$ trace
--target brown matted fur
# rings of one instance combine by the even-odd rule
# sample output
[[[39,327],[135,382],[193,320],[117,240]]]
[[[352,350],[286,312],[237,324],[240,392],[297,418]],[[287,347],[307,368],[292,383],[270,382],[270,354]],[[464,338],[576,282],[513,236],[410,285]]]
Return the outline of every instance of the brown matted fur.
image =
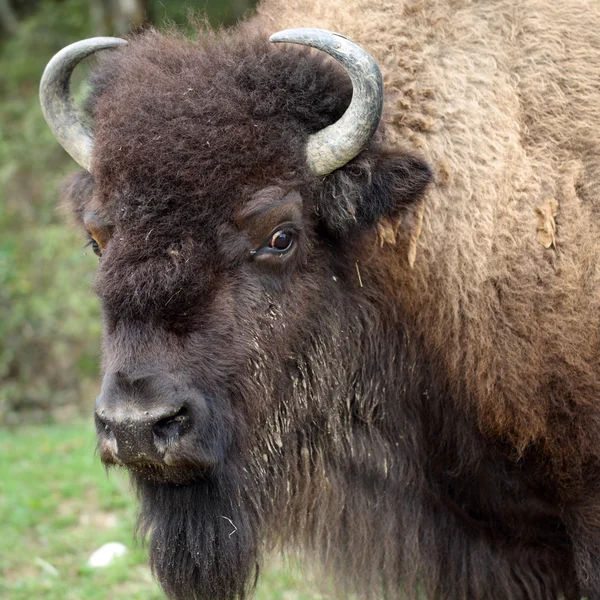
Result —
[[[194,427],[180,442],[180,470],[131,468],[141,501],[140,531],[150,534],[151,564],[169,597],[231,599],[245,596],[253,585],[262,550],[273,542],[302,546],[340,574],[341,589],[356,589],[368,597],[426,597],[442,600],[600,598],[600,389],[598,323],[600,303],[600,4],[579,0],[462,0],[371,2],[266,0],[257,15],[232,32],[201,34],[195,42],[150,31],[131,39],[128,47],[101,55],[92,79],[96,145],[92,176],[79,174],[65,188],[77,214],[102,220],[111,238],[104,246],[96,287],[103,304],[105,388],[154,407],[157,400],[149,379],[168,376],[207,399],[211,414],[200,419],[190,400]],[[268,33],[305,25],[341,32],[370,50],[383,71],[387,95],[383,124],[368,148],[346,166],[323,179],[310,175],[302,159],[307,136],[339,118],[349,103],[352,88],[341,68],[317,51],[267,44]],[[281,260],[252,254],[283,220],[296,234],[294,252]]]

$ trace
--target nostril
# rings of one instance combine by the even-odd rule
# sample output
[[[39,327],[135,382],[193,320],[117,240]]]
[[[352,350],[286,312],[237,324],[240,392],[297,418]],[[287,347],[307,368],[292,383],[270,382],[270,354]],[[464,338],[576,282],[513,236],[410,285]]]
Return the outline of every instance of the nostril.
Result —
[[[181,406],[176,412],[157,421],[153,426],[152,430],[156,438],[161,441],[173,440],[177,438],[181,435],[185,423],[189,418],[189,416],[187,408]]]
[[[105,432],[107,434],[111,432],[111,429],[108,423],[100,416],[97,413],[93,416],[95,416],[95,422],[97,433]]]

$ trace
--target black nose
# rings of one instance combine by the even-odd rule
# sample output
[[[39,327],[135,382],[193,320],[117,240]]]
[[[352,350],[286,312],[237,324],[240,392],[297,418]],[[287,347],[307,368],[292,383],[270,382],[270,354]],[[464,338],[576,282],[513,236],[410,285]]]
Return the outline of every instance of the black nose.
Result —
[[[167,449],[175,447],[179,442],[189,419],[187,407],[181,406],[159,412],[147,411],[141,413],[130,410],[123,414],[117,415],[111,415],[102,409],[96,412],[95,417],[98,436],[112,456],[125,464],[136,463],[152,463],[163,462]]]
[[[147,377],[128,378],[118,374],[105,377],[100,396],[96,399],[95,418],[101,457],[103,461],[108,463],[139,464],[169,464],[169,454],[175,451],[191,424],[191,413],[186,396],[173,381],[167,378]]]

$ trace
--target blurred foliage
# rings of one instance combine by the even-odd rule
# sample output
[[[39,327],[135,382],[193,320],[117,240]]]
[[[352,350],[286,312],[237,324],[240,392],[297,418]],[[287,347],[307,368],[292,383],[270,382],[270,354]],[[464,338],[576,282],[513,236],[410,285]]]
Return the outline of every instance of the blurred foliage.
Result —
[[[83,249],[84,239],[80,232],[66,225],[65,211],[58,210],[61,180],[77,166],[55,141],[42,116],[38,98],[38,85],[44,67],[53,54],[68,44],[95,34],[91,16],[93,0],[28,0],[14,4],[17,21],[17,30],[0,38],[0,423],[15,422],[26,418],[42,418],[65,411],[69,413],[79,405],[90,408],[97,390],[100,341],[100,318],[98,304],[90,290],[96,261],[92,252]],[[231,24],[254,3],[247,0],[206,1],[154,0],[146,4],[156,26],[174,22],[185,26],[189,12],[205,13],[212,24]],[[75,96],[83,94],[85,74],[79,73],[73,84]]]

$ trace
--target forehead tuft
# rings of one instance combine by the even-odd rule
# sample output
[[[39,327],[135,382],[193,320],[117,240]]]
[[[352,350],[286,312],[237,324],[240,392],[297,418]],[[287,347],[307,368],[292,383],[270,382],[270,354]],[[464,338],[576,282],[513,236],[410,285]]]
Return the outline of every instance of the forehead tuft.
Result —
[[[92,172],[104,202],[113,204],[114,218],[118,221],[154,219],[162,214],[181,217],[181,224],[219,214],[230,219],[244,189],[298,176],[304,169],[303,154],[307,136],[337,120],[347,107],[352,94],[349,80],[337,64],[321,53],[289,45],[273,45],[268,42],[268,32],[246,25],[232,32],[206,35],[197,41],[165,36],[151,30],[132,40],[129,45],[114,52],[100,53],[98,65],[91,78],[92,91],[90,106],[94,121],[96,145]]]

